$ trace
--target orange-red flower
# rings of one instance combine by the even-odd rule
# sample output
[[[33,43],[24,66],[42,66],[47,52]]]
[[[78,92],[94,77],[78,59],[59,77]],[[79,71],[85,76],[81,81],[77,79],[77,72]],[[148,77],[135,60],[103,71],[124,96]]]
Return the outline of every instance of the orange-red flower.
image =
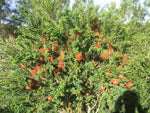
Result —
[[[51,49],[47,48],[46,52],[49,52],[50,50]]]
[[[14,37],[14,35],[10,34],[8,34],[9,38],[13,39]]]
[[[60,55],[65,55],[65,51],[61,50],[60,53]]]
[[[110,52],[114,49],[113,48],[112,46],[109,46],[109,50]]]
[[[58,68],[63,68],[64,66],[63,62],[59,62],[58,64]]]
[[[107,50],[106,53],[103,54],[104,56],[109,57],[110,55],[110,51]]]
[[[44,42],[46,42],[46,37],[42,37],[41,40]]]
[[[100,90],[105,90],[106,88],[102,86],[100,86]]]
[[[58,62],[63,62],[64,58],[63,60],[63,57],[59,57],[58,60]]]
[[[78,61],[84,60],[82,61],[86,60],[85,59],[83,55],[81,54],[83,53],[79,53],[75,55],[77,60]]]
[[[53,100],[52,99],[52,96],[48,96],[47,99],[49,101]]]
[[[103,61],[107,60],[106,59],[105,57],[101,56],[100,56]]]
[[[119,77],[119,79],[123,79],[124,77],[124,75],[120,74]]]
[[[34,67],[38,70],[41,70],[42,69],[42,65],[37,65]]]
[[[51,51],[56,51],[57,49],[58,44],[53,44],[51,49],[53,50]]]
[[[124,85],[128,88],[132,87],[131,86],[131,82],[129,82]]]
[[[30,90],[31,89],[30,86],[25,85],[25,87],[23,87],[27,90]]]
[[[51,62],[55,61],[54,60],[54,57],[52,56],[48,56],[50,57],[45,58]]]
[[[95,36],[99,36],[99,32],[94,32]]]
[[[107,100],[107,103],[110,103],[110,100]]]
[[[24,68],[26,65],[25,64],[21,64],[21,68]]]
[[[36,82],[35,83],[34,85],[37,87],[40,86],[40,82],[38,81]]]
[[[62,72],[58,69],[54,71],[54,73],[60,75],[61,73]]]
[[[105,39],[103,35],[101,33],[99,36],[100,42],[103,42]]]
[[[100,46],[97,41],[95,45],[93,46],[99,48],[100,48]]]
[[[118,85],[119,84],[119,80],[117,79],[112,78],[112,79],[109,80],[115,85]]]
[[[37,76],[37,74],[36,70],[31,70],[31,74],[35,76],[36,74]]]
[[[122,66],[120,65],[118,65],[117,68],[122,68]]]
[[[121,59],[123,61],[127,63],[129,63],[129,58],[125,58],[124,54],[123,52]]]
[[[124,61],[127,63],[129,63],[129,61],[127,57]]]
[[[37,59],[41,64],[43,61],[43,59],[38,57]]]
[[[48,73],[49,68],[45,69],[47,70],[44,70],[45,73]]]
[[[33,86],[35,85],[35,81],[33,79],[30,81],[30,85]]]
[[[108,72],[111,73],[111,72],[109,68],[105,70]]]
[[[75,37],[80,36],[81,36],[82,32],[78,32],[80,33],[76,33],[75,36]]]
[[[45,48],[40,48],[40,53],[45,54],[46,52],[47,51],[43,49]]]

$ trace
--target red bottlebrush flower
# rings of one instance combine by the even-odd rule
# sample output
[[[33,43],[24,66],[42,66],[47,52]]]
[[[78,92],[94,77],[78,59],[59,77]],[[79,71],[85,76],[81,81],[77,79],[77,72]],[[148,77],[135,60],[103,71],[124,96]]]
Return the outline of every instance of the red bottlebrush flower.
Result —
[[[109,80],[113,83],[115,79],[113,78],[112,78]]]
[[[110,103],[110,100],[107,100],[107,103]]]
[[[25,85],[25,87],[23,87],[27,90],[30,90],[31,89],[30,86]]]
[[[52,51],[56,51],[57,49],[58,44],[53,44],[51,49]]]
[[[101,58],[104,62],[106,60],[105,57],[101,56]]]
[[[34,67],[38,70],[41,70],[42,69],[42,65],[37,65]]]
[[[123,79],[124,77],[124,75],[120,74],[119,77],[119,79]]]
[[[45,54],[47,52],[43,49],[45,48],[40,48],[40,53]]]
[[[21,64],[21,68],[24,68],[26,65],[25,64]]]
[[[63,62],[64,58],[63,60],[63,57],[59,57],[58,60],[58,62]]]
[[[112,78],[112,79],[109,80],[115,85],[118,85],[119,84],[119,80],[117,79]]]
[[[104,41],[105,39],[103,35],[101,33],[99,36],[100,42]]]
[[[41,64],[43,61],[43,59],[38,57],[37,59]]]
[[[124,61],[127,63],[129,63],[129,61],[127,57]]]
[[[44,42],[46,42],[46,37],[42,37],[41,40]]]
[[[105,90],[106,88],[102,86],[100,86],[100,90]]]
[[[110,52],[114,49],[113,48],[112,46],[109,46],[109,50]]]
[[[30,81],[30,85],[33,86],[35,85],[35,81],[33,79]]]
[[[48,70],[48,68],[43,72],[48,73],[49,68]]]
[[[58,64],[58,68],[63,68],[64,66],[63,62],[59,62]]]
[[[40,82],[38,81],[36,82],[35,83],[34,85],[37,87],[40,86]]]
[[[99,48],[100,48],[100,46],[97,41],[95,45],[93,46]]]
[[[110,40],[109,38],[108,42],[112,42],[111,38]]]
[[[110,51],[107,50],[106,53],[103,54],[104,56],[109,57],[110,55]]]
[[[129,61],[127,57],[126,59],[123,52],[122,58],[121,56],[121,60],[127,63],[129,63]]]
[[[105,58],[110,56],[110,51],[108,49],[105,54],[104,52],[101,56],[101,58],[104,62],[105,60],[107,59]]]
[[[53,44],[53,47],[57,47],[59,45],[57,44]]]
[[[110,69],[106,69],[107,72],[111,73]]]
[[[65,55],[65,51],[61,50],[60,53],[60,55]]]
[[[122,66],[120,65],[118,65],[117,68],[122,68]]]
[[[36,74],[37,76],[37,74],[36,70],[31,70],[31,74],[35,76]]]
[[[131,82],[128,82],[128,84],[127,82],[125,86],[128,88],[132,87],[131,86]]]
[[[50,57],[45,58],[51,62],[55,61],[54,60],[54,57],[52,56],[48,56]]]
[[[14,37],[14,35],[10,34],[8,34],[9,38],[13,39]]]
[[[75,37],[80,36],[81,36],[82,32],[78,32],[80,33],[76,33],[75,36]]]
[[[48,96],[47,99],[49,101],[53,100],[52,99],[52,96]]]
[[[94,32],[95,36],[99,36],[99,33],[98,32]]]
[[[54,73],[60,75],[61,73],[62,72],[58,69],[54,71]]]
[[[77,60],[78,61],[85,60],[83,55],[80,53],[79,53],[75,55]]]
[[[49,52],[50,50],[51,49],[47,48],[46,52]]]

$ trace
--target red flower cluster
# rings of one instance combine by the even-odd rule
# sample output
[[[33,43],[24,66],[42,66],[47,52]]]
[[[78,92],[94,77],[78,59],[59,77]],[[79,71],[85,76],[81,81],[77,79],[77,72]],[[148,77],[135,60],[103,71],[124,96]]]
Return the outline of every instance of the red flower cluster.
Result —
[[[101,58],[104,62],[106,59],[106,58],[110,57],[110,54],[113,49],[113,47],[111,46],[109,46],[109,50],[108,50],[104,53],[101,55]]]
[[[80,36],[81,36],[82,32],[78,32],[80,33],[76,33],[75,36],[75,37]]]
[[[41,40],[44,42],[46,42],[46,37],[42,37]]]
[[[63,62],[59,62],[58,64],[58,68],[63,68],[64,67],[64,63]]]
[[[23,68],[27,66],[24,64],[19,65],[22,67],[20,68]]]
[[[100,46],[97,41],[95,45],[93,46],[99,48],[100,48]]]
[[[117,79],[111,78],[110,80],[114,85],[118,85],[119,84],[119,80]]]
[[[55,61],[54,60],[54,57],[52,56],[47,57],[45,58],[51,62]]]
[[[52,96],[48,96],[47,99],[49,101],[53,100],[52,99]]]
[[[61,50],[60,53],[60,55],[65,55],[65,51]]]
[[[79,53],[75,55],[77,60],[78,61],[84,60],[82,61],[86,60],[85,59],[83,55],[81,54],[83,53]]]
[[[124,85],[128,88],[132,87],[131,86],[131,82],[128,82]]]
[[[120,74],[119,77],[119,79],[123,79],[124,77],[124,75]]]
[[[60,75],[61,73],[62,72],[58,69],[54,71],[54,73]]]
[[[53,44],[51,49],[52,51],[56,51],[58,46],[58,44]]]

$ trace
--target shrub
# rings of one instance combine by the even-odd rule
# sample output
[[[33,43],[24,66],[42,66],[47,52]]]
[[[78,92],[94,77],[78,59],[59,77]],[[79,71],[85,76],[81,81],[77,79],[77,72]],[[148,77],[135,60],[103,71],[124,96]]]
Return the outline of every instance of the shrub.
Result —
[[[72,10],[68,8],[68,4],[63,1],[57,0],[52,1],[46,0],[40,2],[40,0],[35,0],[30,2],[32,10],[27,9],[28,13],[24,16],[27,18],[27,26],[22,26],[19,30],[20,34],[16,39],[14,38],[10,39],[7,43],[2,42],[7,48],[4,49],[8,56],[10,56],[11,61],[10,65],[14,68],[13,72],[7,76],[11,79],[5,81],[7,92],[3,91],[1,98],[11,100],[7,101],[8,109],[13,112],[89,112],[99,112],[106,113],[115,111],[115,104],[118,98],[122,93],[130,88],[133,90],[140,88],[140,92],[144,88],[143,98],[146,98],[148,89],[147,85],[148,83],[147,75],[148,71],[148,67],[144,68],[143,65],[146,65],[146,58],[144,57],[144,63],[140,64],[135,62],[141,53],[136,54],[137,50],[132,49],[140,45],[144,48],[144,44],[142,44],[142,38],[137,46],[138,39],[134,43],[134,38],[136,35],[132,35],[126,31],[130,25],[126,25],[121,21],[113,20],[113,16],[108,20],[103,20],[102,14],[106,19],[109,14],[105,16],[106,12],[103,12],[100,16],[98,13],[98,7],[80,2],[76,2]],[[105,23],[111,23],[114,29],[113,31],[108,31],[108,27]],[[128,39],[130,35],[132,39]],[[146,68],[147,72],[143,72]],[[143,74],[143,78],[139,77]],[[140,80],[140,84],[136,83]],[[144,40],[147,40],[146,35]],[[142,36],[138,34],[139,38]],[[146,100],[144,104],[147,104]],[[144,51],[145,55],[146,51]]]

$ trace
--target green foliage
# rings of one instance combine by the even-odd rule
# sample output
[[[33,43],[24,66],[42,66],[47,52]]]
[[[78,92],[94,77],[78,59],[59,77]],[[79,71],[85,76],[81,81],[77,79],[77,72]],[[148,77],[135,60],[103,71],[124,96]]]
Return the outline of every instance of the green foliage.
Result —
[[[126,90],[129,90],[138,93],[140,100],[136,106],[139,111],[140,103],[144,109],[149,107],[149,67],[149,53],[147,52],[150,48],[149,43],[149,27],[148,29],[149,21],[145,24],[130,24],[133,23],[138,23],[140,19],[140,16],[135,17],[138,19],[132,21],[132,17],[130,23],[124,24],[123,16],[122,9],[117,9],[112,5],[108,11],[103,10],[99,15],[98,8],[87,2],[76,1],[72,9],[68,8],[69,1],[61,0],[55,0],[51,1],[47,0],[31,0],[30,9],[24,9],[21,14],[25,18],[26,26],[21,26],[19,29],[19,35],[16,39],[12,38],[8,40],[1,40],[1,47],[4,49],[0,51],[5,58],[0,65],[3,70],[2,80],[0,82],[2,86],[0,91],[1,93],[0,99],[2,100],[0,106],[3,110],[8,108],[8,111],[17,113],[24,112],[30,113],[31,112],[43,113],[52,112],[67,112],[98,113],[96,112],[109,113],[119,110],[123,112],[127,109],[123,108],[118,108],[114,105],[121,100],[125,98]],[[122,6],[123,8],[125,4],[133,5],[131,3],[126,1]],[[137,14],[142,15],[142,12]]]

